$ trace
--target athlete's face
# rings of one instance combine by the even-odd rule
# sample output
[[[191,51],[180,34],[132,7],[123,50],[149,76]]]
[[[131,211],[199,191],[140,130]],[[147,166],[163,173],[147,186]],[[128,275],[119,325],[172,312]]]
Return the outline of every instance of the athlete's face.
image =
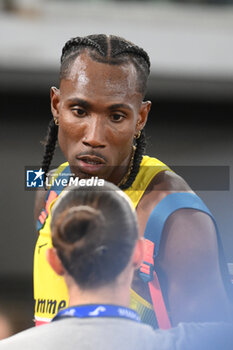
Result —
[[[151,102],[142,102],[142,97],[137,88],[137,74],[134,64],[110,65],[92,60],[86,52],[77,57],[72,66],[68,77],[61,80],[60,89],[52,88],[51,92],[52,112],[59,122],[58,138],[60,147],[69,163],[72,171],[78,176],[85,176],[82,174],[95,175],[105,178],[112,182],[117,183],[121,179],[130,160],[134,135],[145,125]]]

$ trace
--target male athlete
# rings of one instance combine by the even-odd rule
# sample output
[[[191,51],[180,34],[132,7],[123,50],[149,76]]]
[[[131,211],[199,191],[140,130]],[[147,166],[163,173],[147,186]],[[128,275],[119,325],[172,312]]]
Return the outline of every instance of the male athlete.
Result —
[[[150,69],[149,57],[145,51],[132,43],[116,36],[92,35],[85,37],[76,37],[67,42],[62,51],[59,89],[51,87],[51,103],[53,118],[49,125],[47,142],[42,167],[46,174],[49,169],[57,139],[67,162],[58,168],[54,176],[59,180],[68,178],[71,173],[80,179],[95,177],[103,178],[117,185],[129,196],[137,212],[140,234],[146,236],[146,249],[145,262],[133,279],[131,295],[131,306],[137,310],[145,322],[164,328],[176,325],[181,321],[228,321],[230,317],[230,306],[227,292],[228,282],[221,244],[214,220],[208,210],[198,197],[194,194],[184,180],[174,173],[164,164],[155,158],[144,156],[145,144],[144,128],[151,105],[150,101],[144,101],[147,81]],[[59,309],[67,306],[68,300],[67,291],[63,279],[56,276],[46,261],[45,252],[51,245],[49,206],[63,190],[65,186],[56,186],[48,191],[37,193],[35,212],[38,226],[39,236],[35,251],[34,270],[35,317],[37,324],[49,321]]]

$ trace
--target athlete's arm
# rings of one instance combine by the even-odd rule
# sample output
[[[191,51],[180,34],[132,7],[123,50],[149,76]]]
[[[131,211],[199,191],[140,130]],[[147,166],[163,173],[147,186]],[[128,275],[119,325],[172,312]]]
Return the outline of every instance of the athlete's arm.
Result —
[[[161,239],[158,257],[156,259],[155,263],[164,296],[170,310],[173,326],[182,321],[211,321],[228,320],[229,304],[223,283],[220,270],[219,262],[217,238],[214,224],[212,220],[208,215],[196,210],[188,209],[181,209],[171,215],[168,219],[164,227]],[[160,174],[153,180],[138,206],[137,210],[139,222],[139,228],[142,234],[145,230],[147,221],[155,205],[168,194],[180,191],[182,192],[191,190],[184,180],[175,174],[166,171]]]
[[[160,271],[159,275],[163,276],[167,291],[167,299],[172,317],[172,321],[175,326],[181,321],[229,321],[229,304],[220,271],[217,240],[215,228],[212,220],[208,215],[198,211],[190,209],[181,209],[171,215],[167,221],[164,228],[161,240],[158,258],[156,259],[156,263]]]
[[[35,194],[35,201],[34,210],[34,214],[35,226],[37,223],[37,221],[40,214],[43,208],[44,210],[46,201],[45,203],[46,196],[48,192],[48,191],[39,189],[41,190],[37,190]]]
[[[37,225],[37,221],[41,212],[45,207],[46,201],[46,197],[48,193],[48,190],[42,189],[40,189],[36,191],[35,196],[34,215],[35,225]],[[57,169],[52,169],[48,174],[49,180],[51,176],[56,173]]]

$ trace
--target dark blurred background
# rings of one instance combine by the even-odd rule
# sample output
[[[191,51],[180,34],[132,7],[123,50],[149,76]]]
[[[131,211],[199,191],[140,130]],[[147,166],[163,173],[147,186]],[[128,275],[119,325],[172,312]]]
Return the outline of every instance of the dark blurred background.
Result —
[[[37,236],[34,225],[33,212],[34,192],[25,191],[25,166],[39,166],[42,158],[43,148],[40,142],[45,136],[48,123],[51,117],[49,95],[50,86],[58,84],[59,59],[63,45],[70,37],[95,33],[102,33],[120,35],[143,47],[151,57],[152,68],[147,97],[152,100],[153,105],[146,130],[148,137],[148,153],[160,159],[171,166],[180,166],[181,171],[190,165],[189,174],[194,182],[200,176],[201,166],[228,166],[230,179],[228,184],[213,167],[211,175],[215,184],[213,188],[197,188],[198,192],[215,215],[219,226],[228,263],[233,262],[233,192],[232,188],[233,144],[233,0],[199,1],[107,1],[0,0],[0,110],[1,198],[0,273],[0,314],[7,314],[13,322],[12,331],[16,332],[33,324],[33,300],[32,283],[33,251]],[[57,165],[64,160],[58,148],[53,163]],[[225,189],[220,191],[223,180]]]

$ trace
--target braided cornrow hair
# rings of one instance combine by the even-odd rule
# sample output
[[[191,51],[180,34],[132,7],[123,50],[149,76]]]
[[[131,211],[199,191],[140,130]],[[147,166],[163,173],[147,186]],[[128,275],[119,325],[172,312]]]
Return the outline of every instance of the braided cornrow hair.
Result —
[[[145,152],[146,145],[146,141],[145,130],[143,129],[139,138],[137,139],[135,139],[136,147],[133,164],[132,171],[131,169],[130,175],[126,183],[120,186],[120,189],[124,190],[130,187],[133,183],[139,171],[139,170],[143,155]]]
[[[147,80],[150,72],[150,60],[148,54],[143,49],[124,39],[123,38],[111,35],[109,37],[103,34],[99,34],[97,35],[91,35],[84,37],[76,37],[69,40],[62,49],[60,75],[60,80],[64,79],[69,73],[72,65],[77,56],[85,50],[87,50],[93,60],[109,64],[121,64],[131,62],[135,66],[138,76],[138,89],[144,98],[146,91]],[[53,156],[56,144],[58,131],[58,127],[52,119],[49,125],[45,147],[45,151],[42,164],[42,168],[45,174],[48,172]],[[134,181],[137,175],[143,155],[145,151],[146,143],[145,131],[142,129],[141,136],[136,141],[136,149],[131,173],[126,183],[119,188],[125,189],[130,187]]]
[[[45,145],[45,151],[42,163],[42,169],[45,173],[46,175],[49,170],[50,165],[53,157],[57,141],[58,130],[58,126],[55,123],[53,119],[52,119],[49,124],[47,133],[47,137]]]

